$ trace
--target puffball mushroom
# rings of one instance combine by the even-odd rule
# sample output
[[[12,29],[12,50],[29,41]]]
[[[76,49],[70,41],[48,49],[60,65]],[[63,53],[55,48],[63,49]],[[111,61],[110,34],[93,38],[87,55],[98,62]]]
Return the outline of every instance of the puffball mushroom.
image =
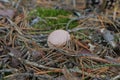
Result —
[[[51,33],[50,34],[48,37],[48,38],[47,42],[49,47],[61,47],[65,45],[70,39],[70,36],[69,32],[68,32],[64,30],[56,30]]]

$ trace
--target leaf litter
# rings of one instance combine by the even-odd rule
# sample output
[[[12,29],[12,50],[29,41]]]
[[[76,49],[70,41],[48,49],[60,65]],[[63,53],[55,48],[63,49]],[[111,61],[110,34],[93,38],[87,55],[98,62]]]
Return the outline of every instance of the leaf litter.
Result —
[[[51,0],[33,0],[29,1],[17,0],[10,1],[10,0],[5,1],[0,1],[0,79],[3,80],[61,80],[115,80],[120,79],[120,74],[119,76],[120,68],[120,9],[117,7],[120,7],[120,3],[119,0],[116,0],[112,2],[107,2],[99,3],[95,0],[96,1],[92,3],[87,1],[87,6],[85,0],[71,0],[72,2],[65,0],[66,1],[58,0],[57,1]],[[71,40],[67,41],[61,46],[49,47],[47,40],[50,33],[54,31],[60,29],[66,30],[70,34]],[[105,5],[105,3],[109,6],[100,6]],[[84,5],[78,5],[82,3]],[[110,7],[111,4],[112,10]],[[58,34],[57,38],[60,35]]]

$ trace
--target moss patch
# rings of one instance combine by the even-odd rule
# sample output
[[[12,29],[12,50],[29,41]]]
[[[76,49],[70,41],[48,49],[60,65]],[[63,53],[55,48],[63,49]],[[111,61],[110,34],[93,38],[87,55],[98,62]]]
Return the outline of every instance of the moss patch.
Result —
[[[63,10],[52,9],[44,8],[36,8],[36,10],[30,12],[30,16],[34,17],[38,16],[42,19],[36,24],[32,26],[36,28],[47,29],[53,30],[56,29],[65,29],[66,24],[67,24],[70,19],[70,16],[73,14],[71,12]],[[77,26],[79,24],[76,22],[72,22],[69,27],[69,28],[73,28]]]

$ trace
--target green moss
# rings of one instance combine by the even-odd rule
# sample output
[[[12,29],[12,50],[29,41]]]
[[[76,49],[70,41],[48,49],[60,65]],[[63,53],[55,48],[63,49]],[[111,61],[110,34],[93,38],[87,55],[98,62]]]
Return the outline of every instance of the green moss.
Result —
[[[42,21],[38,21],[40,22],[36,24],[32,27],[38,28],[45,29],[55,30],[53,29],[65,29],[65,27],[69,20],[70,20],[69,16],[73,14],[72,13],[68,11],[62,10],[53,9],[43,8],[38,8],[35,10],[30,12],[30,16],[34,17],[38,16],[46,21],[46,23]],[[73,28],[77,26],[79,24],[76,22],[72,22],[69,27],[69,28]]]
[[[37,8],[37,14],[38,12],[39,16],[44,17],[55,17],[59,15],[64,15],[65,16],[69,14],[70,13],[64,10],[59,10],[53,9],[41,8]]]

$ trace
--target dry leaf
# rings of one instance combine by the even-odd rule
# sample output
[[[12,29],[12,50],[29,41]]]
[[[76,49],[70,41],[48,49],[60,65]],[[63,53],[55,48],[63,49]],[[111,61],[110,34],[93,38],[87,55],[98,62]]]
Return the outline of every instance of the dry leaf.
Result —
[[[9,17],[9,18],[13,18],[15,14],[15,11],[11,9],[7,9],[5,10],[0,10],[0,16]]]

